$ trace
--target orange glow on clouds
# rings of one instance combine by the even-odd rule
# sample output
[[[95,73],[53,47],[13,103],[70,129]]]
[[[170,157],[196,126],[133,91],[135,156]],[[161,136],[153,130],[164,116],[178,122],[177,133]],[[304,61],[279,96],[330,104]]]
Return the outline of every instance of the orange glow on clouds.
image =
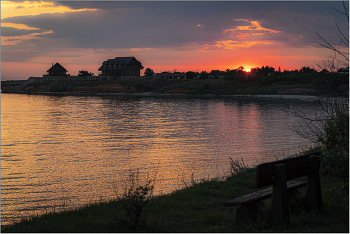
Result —
[[[224,49],[228,49],[233,50],[243,48],[248,48],[255,45],[260,45],[264,44],[265,45],[269,45],[274,44],[274,43],[267,41],[242,41],[242,42],[230,40],[225,40],[227,41],[217,41],[216,47]]]
[[[4,19],[10,17],[20,16],[37,15],[45,13],[64,13],[68,12],[87,11],[87,10],[91,11],[95,11],[97,9],[71,9],[68,7],[56,5],[54,2],[38,1],[40,2],[32,1],[17,2],[7,1],[1,1],[1,19]]]
[[[235,28],[222,30],[224,34],[230,33],[234,34],[230,37],[236,37],[240,39],[245,39],[244,41],[228,40],[217,41],[216,47],[223,49],[235,50],[243,48],[248,48],[257,45],[266,45],[279,44],[277,43],[273,43],[269,41],[265,40],[259,40],[259,37],[264,36],[265,33],[283,33],[282,31],[274,30],[262,27],[259,21],[251,21],[244,19],[233,19],[236,21],[241,21],[251,23],[247,26],[236,26]],[[253,39],[248,40],[250,36]]]
[[[244,19],[233,19],[236,21],[241,21],[248,22],[252,25],[248,26],[236,26],[236,28],[223,30],[224,33],[230,32],[241,31],[264,31],[272,33],[280,33],[283,31],[274,30],[266,28],[265,28],[261,26],[259,21],[251,21]]]
[[[235,32],[235,36],[241,39],[246,38],[244,37],[255,36],[261,36],[264,34],[262,33],[249,33]]]
[[[24,40],[28,40],[36,38],[36,36],[47,34],[49,34],[53,33],[53,30],[49,30],[51,31],[48,31],[40,33],[34,33],[26,35],[18,36],[1,36],[1,45],[15,45]]]
[[[61,13],[83,11],[94,11],[97,9],[81,9],[75,10],[68,7],[56,5],[54,2],[48,2],[42,1],[38,2],[32,1],[17,2],[7,1],[1,1],[1,19],[4,19],[10,17],[22,16],[37,15],[45,13]],[[17,36],[1,36],[1,45],[15,45],[24,40],[28,40],[36,38],[36,36],[54,33],[53,29],[45,32],[37,33],[32,33],[27,35]],[[39,30],[40,28],[31,27],[24,24],[20,24],[7,22],[1,22],[1,27],[9,27],[18,29],[33,30]]]
[[[10,27],[18,29],[33,30],[38,30],[41,28],[30,27],[24,24],[20,24],[7,22],[1,22],[1,27]]]

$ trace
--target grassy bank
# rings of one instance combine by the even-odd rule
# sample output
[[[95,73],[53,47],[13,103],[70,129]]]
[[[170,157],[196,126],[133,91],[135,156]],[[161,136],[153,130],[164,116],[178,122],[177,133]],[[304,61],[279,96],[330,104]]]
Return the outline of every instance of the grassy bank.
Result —
[[[92,81],[78,82],[74,81],[62,83],[56,82],[51,82],[33,83],[29,84],[23,88],[8,86],[2,88],[2,92],[7,93],[15,92],[18,93],[40,93],[44,92],[81,94],[88,93],[142,93],[169,94],[206,95],[204,94],[221,95],[252,94],[281,94],[304,95],[316,95],[314,87],[310,84],[283,84],[277,83],[262,85],[259,83],[248,84],[235,81],[208,79],[202,80],[194,80],[132,80],[96,81]]]
[[[104,202],[93,204],[74,210],[57,213],[51,213],[31,218],[2,229],[2,232],[349,232],[349,213],[348,190],[344,189],[344,183],[337,180],[330,176],[321,176],[321,185],[324,210],[319,214],[304,211],[302,207],[291,206],[290,224],[288,226],[270,225],[262,223],[234,223],[235,208],[223,207],[223,202],[230,199],[255,191],[255,168],[241,170],[238,174],[233,174],[223,181],[213,180],[194,184],[182,190],[177,191],[171,194],[151,198],[145,207],[141,215],[141,220],[133,230],[126,215],[123,200]]]

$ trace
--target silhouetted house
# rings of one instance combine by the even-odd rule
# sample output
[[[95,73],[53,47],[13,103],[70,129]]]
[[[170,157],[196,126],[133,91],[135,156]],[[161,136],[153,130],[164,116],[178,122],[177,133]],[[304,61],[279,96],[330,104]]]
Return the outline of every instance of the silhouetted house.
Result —
[[[43,76],[67,76],[66,72],[68,72],[64,67],[57,62],[54,66],[52,63],[52,67],[48,70],[47,71],[48,74]]]
[[[340,68],[338,71],[339,74],[349,74],[349,67],[345,68]]]
[[[186,79],[186,73],[176,72],[173,73],[169,72],[164,72],[160,73],[157,73],[152,76],[156,79]]]
[[[103,62],[101,67],[98,69],[99,73],[99,75],[106,76],[140,76],[140,70],[144,68],[141,63],[142,62],[138,61],[135,57],[117,57],[113,59],[107,59],[109,60]]]

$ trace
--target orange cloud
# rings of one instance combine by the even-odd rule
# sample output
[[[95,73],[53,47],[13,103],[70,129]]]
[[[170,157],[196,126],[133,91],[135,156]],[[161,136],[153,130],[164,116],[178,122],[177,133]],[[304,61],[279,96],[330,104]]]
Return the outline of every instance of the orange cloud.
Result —
[[[247,33],[235,32],[235,34],[238,38],[242,39],[246,37],[253,36],[261,36],[264,34],[262,33]]]
[[[37,38],[37,36],[46,34],[50,34],[53,33],[53,30],[49,30],[51,31],[48,31],[40,33],[34,33],[26,35],[18,36],[1,36],[1,45],[15,45],[24,40],[28,40]]]
[[[1,20],[10,17],[22,16],[37,15],[47,13],[61,13],[83,11],[94,11],[97,9],[86,9],[88,8],[80,9],[70,9],[69,7],[57,5],[55,2],[35,1],[13,2],[11,1],[1,1]],[[32,33],[27,35],[15,36],[1,36],[1,45],[15,45],[23,40],[27,40],[36,38],[40,35],[49,34],[53,33],[53,30],[39,33]],[[33,30],[39,30],[40,28],[31,27],[24,24],[20,24],[8,22],[1,22],[1,27],[9,27],[18,29]]]
[[[41,28],[30,27],[24,24],[20,24],[7,22],[1,22],[1,27],[9,27],[18,29],[33,30],[38,30]]]
[[[259,21],[251,21],[243,19],[233,19],[236,21],[241,21],[248,22],[252,25],[246,26],[236,26],[235,28],[231,29],[227,29],[223,30],[223,33],[234,32],[235,32],[237,37],[242,38],[242,35],[244,36],[243,37],[250,36],[260,36],[264,34],[262,33],[243,33],[243,35],[240,31],[260,31],[272,33],[280,33],[283,31],[274,30],[262,27]],[[238,35],[237,33],[238,31]]]
[[[56,5],[58,4],[53,2],[39,1],[29,1],[19,2],[5,1],[1,1],[1,19],[4,19],[10,17],[20,16],[37,15],[45,13],[64,13],[68,12],[87,11],[94,11],[97,9],[86,9],[88,8],[80,9],[72,9],[68,7],[64,6]]]
[[[264,44],[265,45],[274,44],[274,43],[267,41],[255,41],[247,42],[249,41],[241,42],[231,40],[227,40],[225,41],[217,41],[216,47],[225,49],[234,50],[242,48],[248,48],[255,45],[260,45]]]

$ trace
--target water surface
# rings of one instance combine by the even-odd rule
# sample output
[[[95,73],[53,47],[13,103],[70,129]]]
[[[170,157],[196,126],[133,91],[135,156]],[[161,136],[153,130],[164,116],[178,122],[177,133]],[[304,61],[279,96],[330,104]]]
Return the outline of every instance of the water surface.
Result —
[[[293,152],[298,148],[310,143],[306,140],[300,137],[290,129],[298,120],[282,111],[283,101],[278,99],[262,99],[240,98],[216,99],[116,96],[60,96],[13,94],[1,94],[1,223],[6,224],[21,217],[56,209],[62,206],[75,207],[102,199],[111,199],[116,196],[130,170],[136,170],[144,175],[148,173],[151,178],[156,178],[155,194],[168,193],[183,187],[183,180],[190,181],[192,173],[195,179],[210,178],[226,175],[229,168],[229,158],[243,158],[246,164],[253,165]],[[299,107],[306,110],[314,109],[313,102],[306,102]]]

